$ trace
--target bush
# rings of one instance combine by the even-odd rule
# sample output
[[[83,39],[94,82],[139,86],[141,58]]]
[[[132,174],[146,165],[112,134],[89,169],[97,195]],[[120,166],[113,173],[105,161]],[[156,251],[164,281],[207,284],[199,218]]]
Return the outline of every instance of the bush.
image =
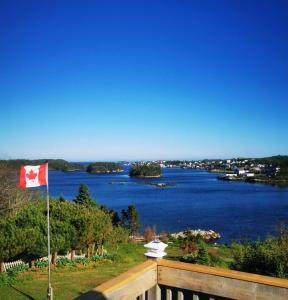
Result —
[[[115,261],[117,259],[117,255],[115,254],[111,254],[107,253],[103,255],[103,258],[107,260]]]
[[[196,263],[196,256],[193,254],[188,254],[186,255],[182,255],[184,256],[180,257],[180,261],[188,263]]]
[[[48,261],[36,261],[35,264],[36,267],[39,268],[43,268],[48,267]]]
[[[153,228],[149,226],[145,228],[144,234],[144,238],[146,242],[149,242],[155,239],[156,233],[155,228]]]
[[[90,259],[88,258],[77,258],[73,261],[76,261],[74,262],[82,265],[86,265],[85,266],[89,264],[90,263]]]
[[[197,252],[196,262],[199,264],[206,265],[210,266],[210,257],[208,253],[207,245],[202,241],[197,244],[198,251]]]
[[[265,275],[278,277],[283,278],[288,278],[288,255],[287,251],[288,247],[288,230],[286,229],[281,232],[279,236],[275,237],[271,237],[263,241],[259,241],[255,243],[247,243],[243,244],[233,245],[233,252],[234,262],[231,266],[231,268],[242,271]]]
[[[23,263],[23,264],[18,265],[14,267],[12,267],[7,270],[7,274],[10,276],[16,276],[18,273],[25,272],[28,270],[28,266],[27,265]]]
[[[91,257],[90,256],[90,260],[95,262],[103,260],[103,256],[95,255]]]
[[[75,265],[75,261],[73,260],[71,260],[67,258],[59,258],[57,261],[57,266],[61,267],[68,266],[73,266]]]
[[[180,245],[181,249],[184,254],[180,260],[185,262],[202,264],[203,265],[210,265],[210,256],[208,252],[208,248],[206,242],[202,239],[198,237],[194,238],[196,237],[187,236],[187,237],[183,239]]]

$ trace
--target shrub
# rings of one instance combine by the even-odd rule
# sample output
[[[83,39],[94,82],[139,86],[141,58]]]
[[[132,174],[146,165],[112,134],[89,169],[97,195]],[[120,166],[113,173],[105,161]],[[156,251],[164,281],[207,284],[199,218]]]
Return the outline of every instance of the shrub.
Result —
[[[65,258],[59,258],[57,261],[57,266],[61,267],[68,266],[73,266],[75,265],[75,261],[64,257]]]
[[[39,268],[43,268],[48,267],[48,261],[39,261],[39,260],[35,262],[35,266]]]
[[[197,244],[198,251],[197,252],[196,262],[203,265],[210,265],[210,255],[209,257],[207,246],[205,242],[202,241]]]
[[[28,266],[27,265],[23,263],[23,264],[18,265],[10,268],[7,270],[7,274],[10,276],[15,276],[19,273],[24,272],[28,270]]]
[[[149,226],[146,228],[145,229],[144,234],[144,238],[146,242],[149,242],[155,239],[156,233],[155,228],[153,228]]]
[[[193,254],[188,254],[186,255],[182,255],[184,256],[180,257],[180,261],[188,263],[196,263],[196,256]]]
[[[234,262],[231,266],[231,268],[242,271],[265,275],[274,276],[282,278],[288,278],[288,256],[287,252],[288,246],[288,230],[286,229],[281,232],[279,236],[275,237],[271,237],[263,241],[259,241],[255,243],[248,243],[236,245],[233,245],[233,252]]]
[[[85,265],[88,265],[90,263],[90,259],[88,258],[76,258],[74,261],[79,264],[87,266]]]
[[[91,257],[90,256],[90,260],[96,262],[102,260],[103,260],[103,256],[95,255]]]
[[[113,254],[105,253],[107,254],[103,255],[103,258],[108,260],[115,261],[117,258],[117,254]]]
[[[159,236],[159,240],[160,240],[165,243],[166,242],[168,242],[169,238],[167,233],[163,231],[162,231]]]
[[[187,237],[183,239],[180,245],[181,250],[184,254],[181,259],[181,261],[192,263],[196,263],[206,265],[210,265],[210,256],[208,252],[208,248],[206,243],[202,239],[189,236],[187,236]]]

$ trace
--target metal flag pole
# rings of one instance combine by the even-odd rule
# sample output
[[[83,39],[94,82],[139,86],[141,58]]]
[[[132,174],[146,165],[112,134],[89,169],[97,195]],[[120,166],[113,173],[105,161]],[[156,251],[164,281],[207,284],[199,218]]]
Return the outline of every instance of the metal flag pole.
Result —
[[[46,186],[47,208],[47,227],[48,251],[48,280],[47,299],[49,300],[53,300],[53,290],[51,284],[51,262],[50,237],[50,212],[49,193],[48,174],[48,161],[46,164],[46,178],[47,182]]]

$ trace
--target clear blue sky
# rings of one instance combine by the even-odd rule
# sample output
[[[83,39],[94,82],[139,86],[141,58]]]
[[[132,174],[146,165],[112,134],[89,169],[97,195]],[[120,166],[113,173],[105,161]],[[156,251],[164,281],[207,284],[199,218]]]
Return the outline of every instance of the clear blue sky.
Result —
[[[257,157],[288,153],[288,1],[245,1],[241,0],[187,1],[60,1],[25,1],[1,0],[0,9],[0,158],[62,158],[70,160],[171,159],[225,158],[242,156]]]

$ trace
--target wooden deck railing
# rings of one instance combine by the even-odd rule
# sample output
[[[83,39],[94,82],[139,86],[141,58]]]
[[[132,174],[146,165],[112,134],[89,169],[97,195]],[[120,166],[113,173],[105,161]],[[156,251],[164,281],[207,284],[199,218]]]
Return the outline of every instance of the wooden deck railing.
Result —
[[[157,262],[148,260],[144,263],[109,281],[97,287],[86,294],[78,298],[82,300],[91,299],[126,300],[192,300],[249,299],[255,299],[288,300],[288,280],[223,269],[170,261],[163,259]]]
[[[142,300],[149,299],[153,300],[156,299],[154,296],[156,292],[157,280],[157,264],[155,261],[147,260],[147,261],[131,269],[117,277],[110,280],[102,284],[94,289],[83,295],[77,298],[82,300],[99,299],[119,300],[126,299],[137,299]]]

